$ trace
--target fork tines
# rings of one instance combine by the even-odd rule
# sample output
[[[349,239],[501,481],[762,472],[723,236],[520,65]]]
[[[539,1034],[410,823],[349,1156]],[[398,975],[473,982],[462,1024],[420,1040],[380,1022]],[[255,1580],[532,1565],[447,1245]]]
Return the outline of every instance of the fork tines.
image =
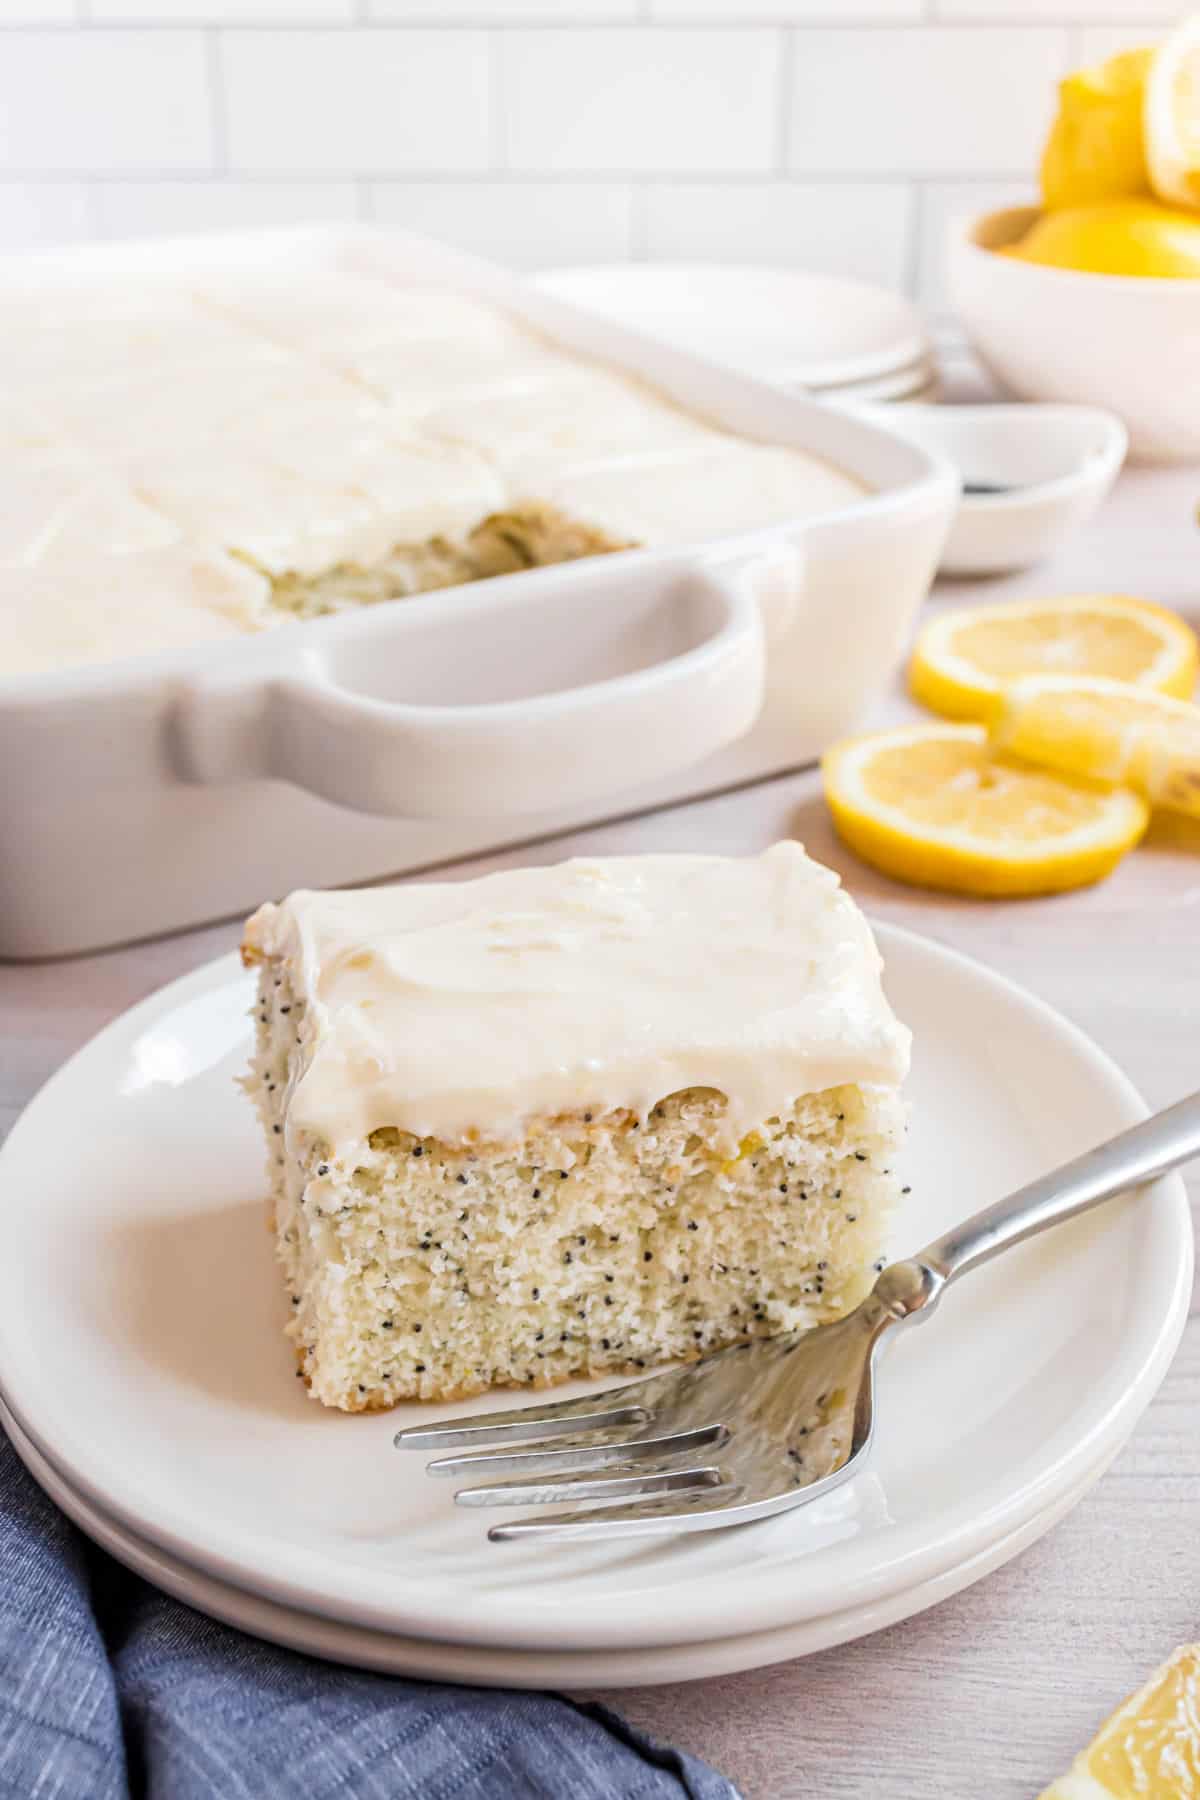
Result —
[[[718,1451],[730,1439],[727,1427],[719,1421],[685,1429],[654,1432],[653,1410],[617,1390],[585,1399],[484,1414],[399,1430],[393,1442],[401,1450],[519,1444],[568,1437],[545,1448],[504,1448],[437,1458],[428,1464],[428,1474],[455,1479],[482,1472],[516,1478],[464,1487],[454,1494],[458,1505],[478,1507],[608,1500],[632,1503],[522,1520],[492,1527],[488,1537],[499,1540],[533,1536],[603,1536],[686,1528],[686,1520],[717,1505],[726,1505],[741,1492],[721,1467],[697,1453]]]

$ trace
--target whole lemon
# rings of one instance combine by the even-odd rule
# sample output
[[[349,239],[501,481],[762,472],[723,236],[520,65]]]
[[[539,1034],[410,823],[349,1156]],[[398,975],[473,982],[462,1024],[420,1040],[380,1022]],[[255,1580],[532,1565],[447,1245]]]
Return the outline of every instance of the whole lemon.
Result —
[[[1118,55],[1099,65],[1072,73],[1060,83],[1058,111],[1044,149],[1041,166],[1042,196],[1047,210],[1151,193],[1144,143],[1143,117],[1146,83],[1155,51],[1141,48]]]
[[[1038,218],[1021,240],[1002,249],[1000,253],[1034,263],[1084,272],[1151,278],[1200,278],[1200,216],[1141,200],[1119,200],[1046,212]]]

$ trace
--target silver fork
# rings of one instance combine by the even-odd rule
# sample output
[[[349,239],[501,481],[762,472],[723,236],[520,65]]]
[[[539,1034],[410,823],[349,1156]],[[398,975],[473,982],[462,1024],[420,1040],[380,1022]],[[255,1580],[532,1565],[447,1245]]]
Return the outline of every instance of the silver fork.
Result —
[[[1150,1118],[964,1221],[915,1255],[886,1267],[858,1308],[834,1323],[739,1345],[689,1365],[574,1400],[483,1414],[402,1430],[395,1435],[396,1448],[419,1449],[554,1442],[543,1448],[509,1448],[439,1458],[428,1465],[429,1474],[454,1479],[503,1474],[508,1479],[463,1487],[454,1496],[461,1505],[481,1507],[607,1500],[615,1504],[498,1524],[487,1533],[492,1540],[620,1537],[713,1529],[760,1519],[816,1499],[843,1482],[862,1464],[871,1444],[874,1417],[873,1378],[876,1358],[893,1325],[929,1316],[948,1283],[1009,1247],[1200,1155],[1200,1093]]]

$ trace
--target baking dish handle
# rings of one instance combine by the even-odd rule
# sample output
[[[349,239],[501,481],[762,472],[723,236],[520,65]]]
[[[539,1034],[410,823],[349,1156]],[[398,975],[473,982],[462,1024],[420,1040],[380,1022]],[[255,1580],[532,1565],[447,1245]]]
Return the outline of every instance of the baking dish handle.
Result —
[[[565,585],[550,569],[510,579],[526,583],[522,594],[440,613],[413,602],[340,636],[295,650],[281,669],[277,656],[257,674],[243,666],[198,678],[179,694],[173,723],[179,773],[194,782],[281,778],[342,807],[370,814],[412,818],[465,818],[556,811],[636,788],[705,758],[748,731],[761,709],[765,684],[764,615],[794,603],[801,575],[798,550],[781,545],[733,560],[652,565],[605,578],[599,567]],[[432,704],[407,698],[449,680],[484,695],[473,703]],[[579,684],[574,677],[581,666],[602,673]]]

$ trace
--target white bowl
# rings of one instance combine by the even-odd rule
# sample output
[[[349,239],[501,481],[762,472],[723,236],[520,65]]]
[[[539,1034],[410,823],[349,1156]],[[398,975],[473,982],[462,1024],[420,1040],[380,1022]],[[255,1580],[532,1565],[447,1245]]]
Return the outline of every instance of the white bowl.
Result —
[[[978,355],[1000,382],[1020,398],[1085,403],[1114,411],[1127,425],[1132,455],[1152,462],[1200,461],[1200,280],[1121,277],[1050,268],[993,253],[1020,238],[1037,216],[1038,208],[1024,207],[994,212],[956,223],[950,237],[948,267],[951,300]]]
[[[986,575],[1027,568],[1053,553],[1064,539],[1089,519],[1113,484],[1128,447],[1125,427],[1114,414],[1086,406],[1022,404],[943,405],[910,404],[887,416],[892,428],[932,453],[948,458],[959,470],[964,489],[939,567],[947,575]]]

